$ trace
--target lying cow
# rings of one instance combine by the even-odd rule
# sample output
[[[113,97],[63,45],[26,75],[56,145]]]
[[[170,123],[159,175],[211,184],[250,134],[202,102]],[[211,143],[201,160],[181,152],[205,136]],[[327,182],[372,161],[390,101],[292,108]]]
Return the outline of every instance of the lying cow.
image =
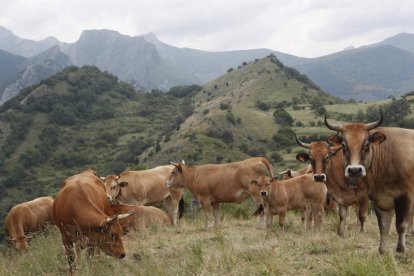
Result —
[[[170,165],[160,166],[148,170],[134,171],[125,171],[118,176],[114,175],[109,175],[103,179],[105,184],[107,194],[110,199],[122,204],[145,205],[153,205],[161,202],[165,202],[167,211],[173,220],[173,224],[177,225],[177,217],[181,218],[184,210],[184,202],[182,198],[183,194],[183,188],[168,188],[165,186],[165,182],[168,178],[174,166]]]
[[[53,201],[54,201],[52,197],[46,196],[47,197],[42,197],[26,202],[17,205],[12,208],[8,214],[5,221],[6,234],[9,241],[15,244],[16,249],[20,250],[24,250],[28,248],[28,237],[25,235],[37,232],[43,229],[48,225],[53,223],[52,211]]]
[[[267,159],[260,157],[247,159],[242,161],[224,164],[211,164],[196,166],[186,166],[183,162],[177,163],[173,163],[174,166],[170,173],[170,177],[165,183],[167,187],[186,187],[198,201],[202,205],[206,218],[206,228],[213,227],[213,220],[218,226],[220,223],[220,203],[240,203],[246,200],[250,196],[249,187],[250,180],[261,175],[268,175],[273,178],[273,168]],[[257,207],[260,203],[260,196],[253,196],[252,198]]]
[[[311,164],[314,172],[314,180],[317,181],[326,183],[329,193],[339,205],[339,211],[340,223],[337,231],[340,236],[344,236],[345,224],[349,206],[358,205],[358,218],[360,222],[360,231],[363,233],[369,205],[369,201],[367,189],[361,180],[355,180],[352,188],[350,185],[350,180],[343,172],[345,169],[343,152],[342,152],[340,143],[335,142],[332,136],[327,139],[328,143],[324,141],[313,142],[308,144],[301,141],[295,136],[297,143],[303,147],[309,149],[309,153],[300,153],[296,156],[298,160],[304,162],[311,160]]]
[[[274,178],[270,178],[266,176],[259,176],[258,178],[251,180],[250,185],[252,186],[251,190],[254,191],[260,195],[262,199],[262,204],[255,213],[257,213],[264,209],[265,219],[267,228],[271,228],[273,217],[273,215],[279,215],[279,224],[283,231],[284,228],[286,212],[290,210],[298,210],[305,209],[308,203],[310,205],[311,211],[314,218],[314,229],[319,230],[321,229],[322,223],[323,208],[327,189],[325,185],[320,183],[314,182],[312,174],[306,174],[304,175],[295,177],[290,179],[279,181]]]
[[[160,209],[152,206],[144,206],[130,205],[121,204],[117,205],[110,205],[115,214],[130,213],[134,213],[134,215],[120,221],[120,224],[125,234],[131,230],[142,230],[147,228],[153,225],[166,226],[172,226],[172,218],[166,213]]]
[[[75,259],[74,245],[78,252],[83,245],[87,244],[89,255],[97,247],[107,254],[115,257],[121,259],[125,257],[125,253],[121,237],[122,233],[122,229],[119,222],[132,214],[115,214],[114,211],[108,201],[104,187],[100,178],[90,170],[84,172],[73,176],[65,180],[53,203],[53,218],[62,235],[63,243],[68,260],[71,275],[73,271],[73,263]]]

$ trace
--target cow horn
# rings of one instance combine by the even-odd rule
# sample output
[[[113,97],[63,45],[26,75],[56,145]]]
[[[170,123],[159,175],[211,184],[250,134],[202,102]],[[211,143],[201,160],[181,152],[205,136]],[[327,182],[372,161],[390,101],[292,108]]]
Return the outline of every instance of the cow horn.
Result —
[[[337,125],[329,124],[327,120],[327,116],[325,113],[325,124],[329,130],[330,129],[336,131],[342,132],[342,126]]]
[[[118,219],[123,219],[135,214],[137,212],[133,211],[129,211],[128,213],[124,214],[122,214],[118,215]]]
[[[380,111],[380,119],[378,121],[366,124],[366,130],[368,131],[378,127],[382,124],[383,120],[383,114],[382,109],[378,110]]]
[[[180,162],[184,165],[185,165],[185,161],[183,160]]]
[[[106,177],[100,177],[102,176],[98,177],[103,181],[107,180],[106,179]]]
[[[288,170],[285,170],[276,174],[281,175],[282,175],[288,172]]]
[[[309,149],[310,149],[310,144],[302,142],[298,139],[297,135],[295,133],[295,139],[299,146],[300,145],[302,147]]]
[[[118,216],[119,215],[113,215],[115,216],[109,217],[106,219],[106,224],[109,224],[113,223]]]

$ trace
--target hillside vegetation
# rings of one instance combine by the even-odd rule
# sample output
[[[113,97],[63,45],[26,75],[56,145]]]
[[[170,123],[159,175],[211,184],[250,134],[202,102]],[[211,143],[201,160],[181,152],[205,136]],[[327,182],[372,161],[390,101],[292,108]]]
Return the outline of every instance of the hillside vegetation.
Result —
[[[342,101],[323,92],[305,76],[284,65],[271,55],[265,58],[243,63],[236,68],[229,68],[226,74],[203,87],[197,85],[173,87],[167,94],[155,90],[147,94],[135,91],[130,85],[119,81],[116,77],[95,67],[69,67],[55,75],[21,91],[19,95],[4,104],[0,109],[0,219],[1,223],[12,206],[39,196],[55,194],[64,179],[89,167],[104,175],[121,172],[128,169],[144,169],[183,159],[189,164],[221,163],[236,161],[255,156],[265,156],[273,163],[276,172],[289,167],[295,168],[304,166],[295,160],[296,152],[303,150],[296,146],[293,137],[295,132],[305,141],[320,139],[331,133],[323,124],[323,115],[326,111],[333,122],[374,120],[378,117],[377,109],[380,104],[386,114],[388,124],[413,127],[411,110],[414,97],[412,93],[401,99],[391,99],[374,104],[359,104]]]

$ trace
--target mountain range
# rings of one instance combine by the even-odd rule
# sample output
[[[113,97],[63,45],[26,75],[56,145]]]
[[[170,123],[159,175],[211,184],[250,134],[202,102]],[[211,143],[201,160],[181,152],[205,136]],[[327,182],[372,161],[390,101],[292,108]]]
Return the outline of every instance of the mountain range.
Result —
[[[293,67],[309,77],[323,90],[333,95],[346,99],[354,99],[368,101],[401,95],[414,90],[414,35],[402,33],[378,43],[357,48],[350,48],[330,55],[314,58],[304,58],[268,49],[258,49],[222,52],[211,52],[187,48],[179,48],[161,42],[153,33],[137,36],[127,36],[111,30],[85,30],[75,43],[62,43],[52,36],[40,41],[20,38],[7,29],[0,26],[0,55],[0,60],[7,60],[0,64],[0,104],[17,94],[19,90],[61,70],[68,65],[94,65],[145,91],[156,89],[165,91],[174,86],[194,84],[204,84],[245,63],[268,55],[272,53],[286,65]]]

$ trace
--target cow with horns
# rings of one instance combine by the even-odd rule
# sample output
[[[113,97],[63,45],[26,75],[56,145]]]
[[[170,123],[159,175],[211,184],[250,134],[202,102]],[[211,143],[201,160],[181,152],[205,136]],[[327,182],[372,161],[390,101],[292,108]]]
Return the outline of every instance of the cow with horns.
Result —
[[[328,122],[325,115],[325,123],[328,128],[339,133],[333,137],[341,146],[345,163],[344,175],[354,180],[361,179],[368,189],[370,198],[377,217],[381,238],[379,252],[383,254],[386,250],[392,217],[394,210],[396,215],[396,227],[398,234],[397,252],[405,252],[406,246],[405,238],[414,202],[414,175],[413,171],[414,163],[414,130],[390,127],[379,128],[383,121],[383,115],[381,110],[379,120],[368,124],[360,123],[348,123],[341,125],[335,125]]]
[[[300,161],[305,162],[310,160],[313,172],[314,181],[327,183],[328,193],[338,204],[340,221],[337,234],[344,237],[345,224],[349,206],[357,204],[358,208],[358,217],[360,224],[360,231],[364,232],[364,224],[368,213],[369,202],[367,190],[361,180],[357,181],[349,186],[351,180],[343,174],[344,168],[344,158],[341,150],[341,145],[332,140],[333,136],[328,137],[327,142],[323,141],[318,141],[309,143],[305,143],[299,140],[295,134],[296,142],[303,148],[309,149],[309,153],[300,153],[295,157]]]

